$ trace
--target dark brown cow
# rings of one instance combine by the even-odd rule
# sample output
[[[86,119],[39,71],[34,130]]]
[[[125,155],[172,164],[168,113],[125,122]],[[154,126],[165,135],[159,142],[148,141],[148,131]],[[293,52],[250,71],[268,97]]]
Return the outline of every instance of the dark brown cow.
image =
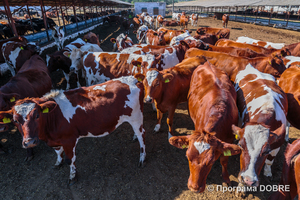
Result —
[[[179,22],[174,20],[170,20],[172,21],[163,21],[162,25],[163,23],[163,26],[179,26]]]
[[[207,60],[208,60],[215,66],[225,71],[233,82],[235,81],[236,74],[241,70],[245,69],[246,65],[250,64],[260,71],[266,73],[270,74],[277,78],[279,78],[286,68],[281,58],[280,57],[272,55],[268,57],[248,58],[232,56],[226,53],[207,51],[192,48],[188,50],[185,55],[185,58],[197,56],[205,56]]]
[[[226,29],[228,24],[229,19],[229,15],[225,14],[222,16],[222,21],[223,27],[224,29],[226,25]]]
[[[158,45],[162,45],[162,46],[166,45],[166,42],[164,36],[167,33],[162,31],[157,32],[150,29],[149,29],[146,34],[146,43],[149,45],[153,45],[157,46]]]
[[[135,76],[138,80],[142,80],[145,88],[145,94],[144,103],[155,103],[157,110],[157,122],[154,129],[154,132],[158,132],[161,126],[161,120],[164,112],[165,114],[168,110],[168,116],[167,123],[169,127],[168,133],[169,139],[173,134],[172,126],[173,122],[173,118],[176,107],[179,103],[187,101],[187,96],[189,88],[191,77],[195,69],[200,65],[205,63],[206,59],[203,57],[196,57],[190,58],[184,60],[180,63],[170,69],[166,69],[162,71],[158,71],[157,69],[151,69],[147,71],[146,75],[140,74],[136,74]]]
[[[229,47],[222,47],[211,45],[209,45],[208,50],[209,51],[213,51],[227,53],[231,55],[241,57],[239,56],[250,58],[261,57],[265,57],[265,54],[261,54],[257,53],[254,51],[250,49],[243,48]]]
[[[203,35],[208,34],[216,35],[218,39],[220,39],[224,38],[229,39],[230,34],[230,30],[226,28],[218,28],[204,27],[200,27],[202,28],[198,28],[195,34],[195,36],[199,35]]]
[[[9,82],[8,82],[0,88],[0,111],[6,111],[12,108],[18,99],[22,99],[28,97],[40,97],[46,93],[50,91],[52,85],[50,76],[49,76],[47,67],[45,63],[41,57],[37,55],[33,55],[30,59],[26,61],[22,67],[15,76],[11,78]],[[30,148],[27,152],[27,156],[26,160],[30,161],[33,157],[33,153]],[[0,132],[8,129],[7,125],[0,127]]]
[[[300,139],[295,140],[292,144],[288,144],[286,149],[285,152],[285,160],[283,163],[283,167],[281,176],[281,180],[278,187],[280,188],[278,192],[273,193],[268,199],[269,200],[285,200],[290,199],[292,200],[297,199],[297,194],[299,200],[300,194],[300,143]],[[289,186],[289,188],[285,187]]]
[[[100,47],[99,35],[94,34],[96,33],[91,32],[87,33],[87,34],[83,36],[83,41],[93,44],[96,44]]]
[[[26,38],[21,36],[17,37],[15,37],[0,41],[0,51],[1,49],[0,56],[0,63],[4,63],[5,61],[4,56],[3,58],[2,46],[6,43],[10,41],[19,42],[24,42],[22,43],[27,44],[28,42]]]
[[[143,165],[146,156],[144,140],[143,115],[143,99],[144,93],[142,84],[137,81],[133,76],[130,76],[112,80],[105,83],[89,87],[75,89],[68,91],[53,91],[40,98],[28,98],[17,101],[12,110],[0,112],[0,121],[11,120],[17,127],[23,138],[22,144],[24,148],[31,148],[37,145],[40,140],[45,141],[48,146],[54,147],[57,154],[57,160],[54,166],[59,167],[63,160],[62,153],[65,152],[66,161],[70,166],[70,175],[69,180],[72,184],[76,179],[76,169],[75,162],[76,158],[75,151],[79,139],[85,137],[103,137],[108,135],[124,122],[128,122],[132,127],[136,137],[140,144],[140,151],[139,165]]]
[[[17,73],[21,68],[24,63],[33,55],[38,54],[40,48],[34,43],[19,42],[11,41],[10,41],[2,45],[2,51],[5,61],[9,67],[11,72],[14,77],[16,71]]]
[[[232,127],[238,141],[243,150],[240,157],[240,172],[238,177],[239,183],[239,187],[243,187],[245,185],[251,187],[258,187],[259,183],[258,177],[264,165],[264,175],[268,177],[272,177],[271,167],[274,161],[273,160],[279,151],[281,146],[285,141],[285,135],[286,117],[288,105],[287,98],[285,94],[277,84],[273,76],[265,73],[262,73],[249,64],[244,69],[239,71],[235,80],[237,95],[237,103],[241,120],[240,128],[233,125]],[[243,195],[245,191],[241,190],[236,190],[236,196]]]
[[[206,43],[213,45],[216,45],[214,44],[218,41],[218,37],[215,35],[210,34],[206,34],[204,35],[198,35],[196,36],[195,34],[194,38],[200,40],[201,40]]]
[[[191,81],[188,99],[189,113],[195,125],[195,130],[192,135],[184,136],[178,136],[170,138],[169,142],[176,147],[182,149],[187,148],[186,155],[189,162],[190,174],[188,182],[188,188],[193,191],[198,192],[203,192],[205,189],[206,179],[215,161],[220,157],[220,161],[222,166],[222,176],[225,183],[230,184],[230,181],[227,169],[228,156],[239,154],[241,150],[237,145],[231,144],[234,139],[231,128],[231,124],[237,124],[238,120],[238,110],[236,104],[236,93],[234,87],[226,74],[221,70],[216,68],[208,62],[203,65],[198,67],[194,72]]]

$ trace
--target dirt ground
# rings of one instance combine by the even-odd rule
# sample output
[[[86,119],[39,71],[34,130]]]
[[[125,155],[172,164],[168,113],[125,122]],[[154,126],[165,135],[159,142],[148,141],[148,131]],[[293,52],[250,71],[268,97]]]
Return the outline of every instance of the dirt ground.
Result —
[[[93,138],[87,138],[81,139],[76,148],[76,163],[78,175],[78,182],[71,186],[68,185],[69,167],[66,163],[58,170],[52,168],[56,160],[56,155],[53,149],[42,143],[34,149],[34,159],[29,162],[23,162],[27,152],[21,147],[21,136],[14,126],[10,131],[0,135],[0,140],[7,152],[0,156],[0,199],[76,199],[114,199],[118,200],[133,199],[167,199],[229,199],[239,199],[234,196],[234,192],[228,192],[216,191],[217,185],[222,185],[221,168],[219,161],[215,162],[207,179],[207,185],[213,186],[215,190],[211,192],[207,190],[200,194],[189,191],[187,187],[189,172],[188,162],[185,156],[185,150],[178,149],[170,145],[168,141],[166,118],[165,113],[162,123],[161,131],[157,134],[152,133],[156,120],[156,113],[152,110],[151,105],[144,105],[144,127],[146,131],[145,139],[147,156],[144,168],[138,168],[139,152],[139,143],[132,141],[133,131],[129,124],[124,124],[116,130],[109,136],[97,139]],[[247,36],[271,42],[284,42],[288,44],[300,42],[300,34],[297,32],[234,22],[230,21],[228,27],[231,31],[230,39],[234,40],[239,36]],[[175,135],[190,134],[194,127],[193,123],[188,115],[187,103],[178,105],[174,118]],[[261,174],[259,177],[261,185],[277,185],[280,180],[285,144],[281,149],[272,167],[273,177],[270,181]],[[122,29],[116,32],[118,25],[99,27],[93,32],[100,35],[100,39],[106,39],[101,46],[105,52],[112,50],[112,43],[108,40],[122,33]],[[237,186],[237,177],[239,170],[239,156],[232,156],[229,160],[228,169],[232,185]],[[199,19],[198,26],[221,27],[221,21],[210,18]],[[56,72],[51,75],[56,88],[65,88],[65,83],[61,72]],[[245,199],[267,199],[271,192],[249,192]],[[300,131],[294,128],[290,128],[290,142],[300,137]],[[1,77],[1,86],[9,77],[8,73],[5,77]],[[135,36],[132,32],[129,36],[136,42]],[[55,52],[54,48],[45,53]],[[189,26],[194,32],[196,28]]]

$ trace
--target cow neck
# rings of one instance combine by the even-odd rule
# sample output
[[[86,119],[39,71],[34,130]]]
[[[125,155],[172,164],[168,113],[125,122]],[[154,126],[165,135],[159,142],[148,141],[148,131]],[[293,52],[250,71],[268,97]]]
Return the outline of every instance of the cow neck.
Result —
[[[186,53],[187,49],[186,47],[182,47],[184,46],[180,44],[176,46],[173,46],[174,49],[175,47],[177,57],[180,63],[181,62],[184,60],[185,51]]]
[[[265,60],[266,60],[267,57],[259,57],[257,58],[252,58],[248,59],[249,63],[254,67],[257,68],[257,66],[263,62]]]

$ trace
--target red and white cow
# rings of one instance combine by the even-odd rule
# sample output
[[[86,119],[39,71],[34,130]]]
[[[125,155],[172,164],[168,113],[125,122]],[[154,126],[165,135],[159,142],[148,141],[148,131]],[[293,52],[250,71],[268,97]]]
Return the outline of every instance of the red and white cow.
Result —
[[[131,38],[126,35],[124,35],[123,33],[121,34],[115,39],[116,38],[111,38],[110,40],[114,45],[113,44],[113,49],[114,53],[116,51],[121,51],[126,48],[130,47],[134,44]]]
[[[198,21],[198,14],[192,14],[191,17],[190,21],[191,19],[191,26],[193,26],[197,27]]]
[[[183,40],[188,37],[191,37],[190,39],[192,39],[191,35],[190,34],[188,30],[185,30],[185,32],[179,35],[172,38],[170,44],[170,46],[178,45],[179,44],[181,40]]]
[[[155,107],[157,108],[157,122],[154,129],[154,132],[158,132],[161,126],[161,120],[164,112],[165,114],[168,110],[168,116],[167,123],[169,127],[168,135],[169,139],[173,134],[172,126],[173,122],[173,118],[175,111],[176,107],[179,103],[187,101],[187,95],[190,87],[190,81],[194,70],[200,65],[204,64],[207,60],[203,57],[196,57],[183,60],[182,62],[171,68],[160,71],[156,69],[151,69],[147,71],[146,75],[140,74],[136,74],[135,76],[138,80],[142,80],[145,88],[145,94],[144,103],[155,103]]]
[[[171,44],[170,43],[172,39],[173,38],[182,34],[186,32],[187,30],[188,29],[182,30],[172,30],[161,27],[161,28],[158,29],[157,32],[164,31],[162,32],[166,32],[164,36],[167,44]]]
[[[243,187],[244,184],[248,186],[257,187],[259,184],[258,176],[265,162],[264,173],[265,176],[272,177],[271,166],[273,164],[274,158],[280,150],[280,146],[285,142],[286,115],[288,110],[288,103],[286,95],[276,83],[273,76],[260,72],[249,64],[248,64],[245,69],[238,72],[235,81],[238,98],[237,99],[237,103],[240,115],[239,126],[243,128],[240,128],[234,125],[232,126],[234,133],[239,141],[239,145],[243,148],[240,158],[240,172],[238,177],[239,183],[239,187]],[[236,195],[244,194],[243,192],[239,193],[237,189]]]
[[[90,32],[88,33],[85,35],[84,35],[82,39],[84,39],[82,40],[88,43],[95,44],[96,44],[100,47],[99,35],[94,34],[96,33]]]
[[[195,34],[195,36],[199,35],[203,35],[208,34],[216,35],[218,39],[220,39],[224,38],[229,39],[230,35],[230,29],[224,28],[217,28],[205,27],[201,27],[199,28],[198,28]]]
[[[156,45],[154,46],[161,45],[163,46],[167,44],[166,43],[164,36],[167,33],[162,31],[158,32],[151,30],[153,29],[148,29],[148,30],[146,34],[146,44],[151,45]]]
[[[225,28],[227,28],[228,23],[229,19],[229,15],[225,14],[222,16],[222,20],[223,28],[227,27]]]
[[[74,68],[76,71],[83,70],[83,76],[86,81],[86,85],[89,86],[100,83],[110,80],[114,78],[120,78],[118,77],[133,75],[137,73],[145,73],[148,69],[153,68],[157,68],[161,70],[162,63],[160,61],[161,55],[156,57],[153,55],[143,55],[131,54],[100,52],[83,52],[79,49],[75,49],[70,53],[66,51],[64,55],[71,58],[72,62],[71,68]]]
[[[24,63],[33,55],[38,54],[40,47],[36,45],[37,44],[30,42],[31,43],[24,42],[20,42],[10,41],[4,44],[3,43],[2,50],[3,56],[13,76],[15,75],[15,73],[19,71]]]
[[[198,67],[194,72],[191,81],[188,99],[189,113],[195,125],[195,130],[192,135],[170,137],[169,142],[176,147],[182,149],[187,148],[186,155],[189,162],[190,174],[188,182],[188,188],[193,191],[198,192],[203,192],[206,187],[206,179],[215,161],[220,157],[220,161],[222,166],[222,176],[225,183],[230,184],[230,181],[227,169],[228,156],[239,154],[242,151],[240,147],[232,143],[234,139],[231,128],[231,124],[237,124],[238,120],[238,110],[236,104],[236,93],[232,84],[225,72],[215,67],[208,62]]]
[[[261,46],[265,48],[267,48],[282,49],[285,45],[285,43],[275,43],[262,41],[251,38],[244,36],[240,36],[236,41],[236,42],[250,44]]]
[[[64,45],[65,36],[64,38],[65,34],[63,28],[63,27],[56,26],[55,27],[54,26],[52,30],[52,34],[51,34],[53,39],[54,39],[57,46],[57,50],[59,51],[59,50],[63,49],[63,43]]]
[[[22,144],[24,148],[31,148],[38,145],[40,140],[45,141],[47,145],[54,148],[57,155],[56,167],[60,166],[63,160],[62,153],[65,152],[65,157],[67,162],[70,166],[70,175],[69,179],[70,183],[76,180],[76,168],[75,163],[76,157],[75,150],[79,139],[86,137],[103,137],[109,134],[124,122],[128,122],[132,127],[135,134],[140,144],[140,151],[139,165],[143,165],[146,156],[144,140],[143,115],[143,99],[144,93],[142,84],[137,81],[133,76],[129,76],[112,80],[105,83],[85,88],[74,89],[69,91],[53,91],[40,98],[28,98],[17,101],[12,110],[0,112],[0,121],[7,120],[11,120],[17,127],[23,138]]]
[[[149,27],[147,28],[152,28],[153,30],[154,26],[154,18],[148,15],[149,16],[145,16],[144,19],[145,24]]]
[[[284,48],[288,50],[292,56],[296,56],[300,57],[300,41],[299,43],[289,44],[291,45],[286,45]]]
[[[143,26],[139,27],[136,33],[136,37],[139,42],[139,44],[143,43],[141,42],[146,43],[146,36],[148,29],[149,28],[145,25],[141,25]]]
[[[286,56],[282,58],[283,61],[286,67],[287,68],[288,68],[293,65],[300,65],[300,57],[292,56]]]
[[[172,16],[172,20],[175,20],[180,21],[181,13],[173,13]]]
[[[189,17],[184,14],[186,13],[183,12],[180,18],[180,27],[183,26],[183,28],[187,28],[189,20]]]
[[[163,23],[164,19],[165,18],[161,15],[158,15],[156,19],[156,29],[159,27],[161,27]]]
[[[14,76],[4,85],[0,89],[0,111],[6,111],[11,109],[15,104],[18,99],[22,99],[28,97],[40,97],[51,90],[52,85],[50,76],[49,76],[47,67],[44,61],[41,57],[37,55],[33,55],[30,59],[26,61],[22,67],[15,76]],[[26,160],[29,161],[33,158],[33,153],[32,149],[27,149],[27,155]],[[5,125],[0,127],[0,132],[4,131],[8,129],[6,123],[10,123],[10,121],[6,121]]]
[[[269,200],[285,200],[289,199],[294,200],[300,198],[300,145],[300,139],[296,139],[292,144],[288,144],[285,151],[285,160],[283,163],[283,167],[281,176],[281,180],[279,184],[279,191],[276,192],[271,195],[268,199]],[[284,187],[282,190],[282,186],[289,186],[288,192]],[[298,194],[298,198],[297,197]]]

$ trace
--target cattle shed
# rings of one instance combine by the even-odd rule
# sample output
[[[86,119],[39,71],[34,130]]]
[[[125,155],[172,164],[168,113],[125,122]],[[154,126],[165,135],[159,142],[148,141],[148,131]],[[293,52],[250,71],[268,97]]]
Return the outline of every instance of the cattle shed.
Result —
[[[164,2],[135,2],[134,6],[135,10],[135,14],[138,14],[143,12],[147,12],[149,15],[154,16],[160,15],[165,16],[166,7],[166,3]]]

